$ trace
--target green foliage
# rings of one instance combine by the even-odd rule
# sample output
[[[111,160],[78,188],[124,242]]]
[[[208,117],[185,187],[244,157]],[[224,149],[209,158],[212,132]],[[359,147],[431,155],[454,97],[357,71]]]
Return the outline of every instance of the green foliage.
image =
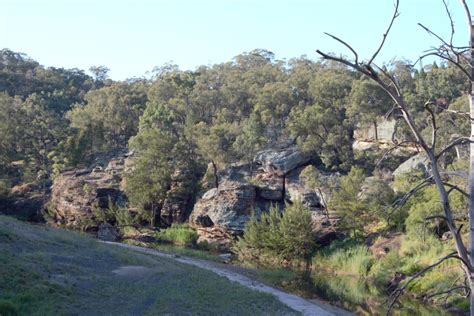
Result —
[[[171,105],[149,102],[145,111],[140,120],[140,128],[138,134],[130,139],[129,146],[136,151],[130,172],[126,176],[126,191],[132,205],[138,208],[153,227],[166,197],[174,177],[186,173],[186,180],[185,191],[178,193],[186,199],[196,193],[198,179],[202,174],[202,169],[196,151],[196,147],[186,136],[184,132],[184,121],[178,121],[179,113]]]
[[[17,306],[12,302],[8,300],[1,299],[0,302],[0,315],[9,316],[15,316],[19,314],[18,310],[19,310],[18,306]]]
[[[337,116],[338,112],[331,108],[323,108],[318,105],[313,105],[308,107],[295,107],[290,115],[288,123],[288,128],[292,136],[297,137],[298,143],[304,151],[318,154],[327,168],[345,170],[349,169],[353,159],[352,144],[352,137],[351,128],[347,126],[346,122],[342,116]]]
[[[406,232],[412,238],[417,238],[421,240],[425,239],[430,235],[435,235],[439,237],[446,231],[446,224],[441,218],[430,218],[434,216],[444,216],[443,211],[437,188],[433,185],[417,191],[398,211],[398,218],[403,219]],[[395,178],[394,187],[400,194],[404,194],[413,188],[423,180],[421,171],[412,170]],[[450,206],[454,216],[461,221],[465,221],[465,210],[467,207],[467,199],[460,192],[454,191],[449,196]],[[458,183],[454,182],[462,187],[463,183]]]
[[[39,95],[45,102],[47,110],[59,114],[66,112],[70,108],[73,103],[81,102],[85,93],[94,87],[92,78],[79,69],[69,69],[49,67],[45,68],[25,54],[15,52],[3,48],[0,52],[0,92],[5,92],[10,96],[17,96],[24,99],[33,94]]]
[[[280,264],[284,262],[293,262],[297,263],[302,260],[308,260],[313,251],[315,246],[314,237],[311,224],[311,214],[298,202],[287,206],[282,215],[277,207],[271,207],[268,213],[263,213],[259,220],[254,214],[246,225],[243,237],[238,239],[234,246],[234,250],[238,255],[240,260],[249,262],[256,261],[262,264]]]
[[[192,136],[193,140],[197,145],[200,155],[204,157],[208,161],[213,161],[218,165],[222,165],[228,163],[230,163],[235,156],[233,145],[236,139],[238,132],[238,128],[237,124],[224,122],[214,124],[209,126],[203,122],[200,122],[193,127],[193,134]]]
[[[252,113],[248,119],[243,122],[243,128],[240,134],[236,138],[233,144],[233,149],[237,153],[239,157],[243,157],[246,160],[251,162],[255,156],[258,151],[263,148],[267,141],[267,140],[264,134],[265,130],[264,124],[260,116],[257,111],[257,113]]]
[[[186,224],[173,224],[171,227],[164,229],[156,234],[158,240],[166,242],[171,243],[178,246],[195,246],[197,241],[198,237],[196,230]]]
[[[289,116],[287,128],[291,135],[297,138],[300,145],[304,151],[318,154],[327,168],[333,169],[348,170],[353,160],[352,143],[353,126],[346,116],[346,101],[350,93],[353,79],[351,73],[341,68],[328,68],[318,73],[318,77],[311,80],[308,87],[312,100],[311,104],[302,104],[293,108]]]
[[[97,152],[111,150],[124,147],[127,145],[129,138],[137,133],[139,118],[143,111],[144,106],[147,99],[146,92],[148,87],[143,83],[138,81],[129,83],[118,83],[88,92],[85,96],[85,104],[77,104],[66,114],[66,118],[71,122],[71,127],[76,130],[77,145],[86,146],[81,149],[83,157],[87,157]]]
[[[393,105],[393,102],[385,91],[374,82],[365,78],[361,78],[361,79],[354,81],[349,98],[351,103],[347,111],[351,119],[363,126],[366,126],[370,124],[376,124],[378,117],[385,115],[390,110]]]
[[[340,227],[348,231],[354,237],[362,237],[365,233],[369,233],[371,228],[368,224],[376,225],[379,223],[384,223],[386,215],[389,211],[389,207],[394,198],[393,190],[384,181],[377,178],[366,178],[363,170],[357,167],[353,167],[348,175],[341,177],[340,182],[340,186],[333,191],[333,195],[328,207],[336,212],[341,218],[340,223]]]
[[[156,212],[160,204],[163,203],[167,189],[170,185],[171,179],[171,175],[170,170],[173,170],[172,158],[174,157],[175,139],[167,133],[156,130],[147,130],[142,132],[131,140],[131,147],[138,151],[137,157],[134,159],[133,168],[130,173],[126,176],[126,185],[125,189],[131,203],[139,208],[143,212],[145,212],[145,218],[147,218],[152,226],[155,224]]]

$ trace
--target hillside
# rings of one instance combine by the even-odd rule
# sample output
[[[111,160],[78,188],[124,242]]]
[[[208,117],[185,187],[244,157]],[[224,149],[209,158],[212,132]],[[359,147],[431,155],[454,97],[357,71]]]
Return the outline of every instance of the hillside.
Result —
[[[265,314],[278,315],[297,314],[269,295],[252,291],[212,273],[189,265],[182,264],[171,259],[142,254],[100,243],[91,238],[75,233],[38,225],[28,224],[0,215],[0,315],[129,315],[184,314],[219,315],[234,314],[256,315]]]

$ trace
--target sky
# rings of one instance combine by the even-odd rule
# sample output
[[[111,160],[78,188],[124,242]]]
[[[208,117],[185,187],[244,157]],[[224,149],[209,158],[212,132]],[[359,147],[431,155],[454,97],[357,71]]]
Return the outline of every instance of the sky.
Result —
[[[184,70],[193,70],[200,66],[231,61],[236,55],[259,48],[272,51],[277,59],[286,60],[304,55],[313,60],[317,59],[316,49],[328,52],[351,54],[344,47],[327,37],[324,32],[332,33],[348,42],[359,52],[361,57],[368,59],[379,45],[393,12],[394,0],[175,0],[0,0],[0,47],[24,53],[45,66],[86,69],[92,66],[104,65],[110,68],[110,78],[117,80],[146,76],[155,67],[172,62]],[[427,49],[439,43],[421,29],[416,23],[423,23],[442,35],[449,37],[450,25],[441,0],[401,0],[400,13],[382,51],[376,61],[381,64],[395,58],[414,61]],[[446,0],[452,13],[456,28],[455,39],[462,47],[468,43],[468,30],[464,13],[459,0]]]

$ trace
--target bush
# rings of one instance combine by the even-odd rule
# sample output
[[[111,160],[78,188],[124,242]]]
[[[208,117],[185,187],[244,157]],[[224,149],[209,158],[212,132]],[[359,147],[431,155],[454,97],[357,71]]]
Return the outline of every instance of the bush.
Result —
[[[246,225],[243,237],[238,239],[234,245],[233,250],[237,253],[240,260],[244,262],[251,262],[255,261],[261,264],[279,265],[285,262],[291,263],[309,259],[314,250],[315,244],[311,221],[311,213],[298,202],[291,205],[287,205],[285,210],[282,215],[277,207],[271,207],[268,213],[263,213],[259,220],[254,214]]]
[[[10,193],[11,185],[10,181],[7,180],[9,179],[4,179],[0,178],[0,197],[2,196],[6,196]]]
[[[8,300],[1,299],[0,302],[0,315],[5,316],[15,316],[19,314],[18,311],[18,307],[10,301]]]
[[[341,177],[339,188],[335,189],[331,200],[329,204],[329,208],[336,211],[341,219],[338,225],[349,233],[356,238],[362,237],[374,230],[373,226],[378,227],[385,224],[386,218],[394,198],[393,190],[382,180],[376,177],[366,178],[363,170],[357,167],[353,167],[348,175]]]
[[[193,228],[186,224],[174,224],[169,228],[165,229],[157,233],[157,239],[161,241],[171,243],[180,246],[195,246],[199,235],[197,233]]]

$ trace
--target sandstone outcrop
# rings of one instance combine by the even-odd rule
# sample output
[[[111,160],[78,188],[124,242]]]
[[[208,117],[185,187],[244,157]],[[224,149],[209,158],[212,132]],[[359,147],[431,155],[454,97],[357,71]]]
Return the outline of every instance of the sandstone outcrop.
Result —
[[[254,160],[256,165],[262,170],[266,173],[270,174],[274,174],[278,176],[285,176],[289,172],[300,166],[307,164],[310,160],[309,156],[304,154],[300,151],[299,151],[295,145],[287,147],[267,149],[258,153],[257,154]]]
[[[125,167],[125,157],[120,157],[110,161],[106,167],[101,166],[97,166],[91,169],[72,170],[64,172],[55,179],[52,188],[51,198],[48,209],[48,213],[51,221],[55,224],[75,229],[88,229],[91,221],[95,217],[94,213],[95,209],[105,209],[109,207],[109,202],[119,206],[126,206],[127,199],[123,191],[121,184],[123,171]]]
[[[94,221],[97,211],[107,209],[111,203],[119,207],[129,207],[125,189],[125,176],[133,167],[133,159],[129,159],[134,153],[116,154],[114,158],[105,155],[95,161],[94,167],[65,171],[54,180],[47,214],[51,223],[75,229],[98,230],[97,221]],[[195,183],[199,181],[198,176],[193,170],[179,169],[172,176],[171,186],[167,193],[161,209],[160,222],[162,226],[169,226],[173,223],[182,223],[187,221],[194,205]]]
[[[291,203],[298,200],[313,211],[315,220],[320,221],[327,217],[322,212],[324,198],[313,190],[305,186],[300,179],[300,174],[304,166],[310,164],[310,157],[302,153],[294,146],[288,146],[269,149],[258,153],[252,164],[235,164],[218,173],[219,182],[218,187],[208,190],[196,203],[190,217],[190,223],[197,228],[200,240],[221,245],[228,243],[231,237],[242,234],[246,223],[253,212],[258,216],[274,205],[283,209],[286,203]]]

